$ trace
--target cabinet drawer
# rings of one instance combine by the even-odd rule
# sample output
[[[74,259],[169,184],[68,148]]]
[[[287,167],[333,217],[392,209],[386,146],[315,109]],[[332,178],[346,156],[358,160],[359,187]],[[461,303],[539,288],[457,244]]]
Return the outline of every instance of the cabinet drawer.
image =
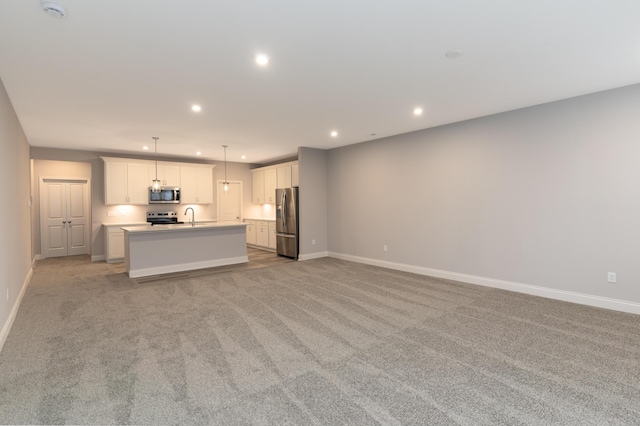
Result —
[[[268,227],[269,226],[269,222],[267,221],[256,221],[256,226]]]

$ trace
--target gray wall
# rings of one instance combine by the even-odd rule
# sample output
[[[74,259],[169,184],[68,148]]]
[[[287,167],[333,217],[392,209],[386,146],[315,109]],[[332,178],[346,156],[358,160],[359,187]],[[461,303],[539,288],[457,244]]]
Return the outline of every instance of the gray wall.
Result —
[[[331,255],[412,270],[443,273],[469,281],[526,285],[552,289],[561,297],[564,291],[640,303],[640,264],[637,259],[640,229],[640,85],[618,89],[365,143],[335,149],[328,151],[328,247]],[[607,272],[617,272],[617,284],[607,283]]]
[[[99,157],[104,156],[113,157],[117,155],[86,151],[42,148],[32,147],[31,156],[34,160],[34,177],[37,185],[37,181],[40,176],[49,176],[72,177],[89,170],[91,179],[91,203],[92,223],[91,254],[94,259],[104,255],[103,223],[146,222],[146,211],[168,210],[166,206],[128,206],[124,208],[104,205],[104,163]],[[228,162],[227,167],[227,176],[230,181],[239,180],[243,182],[243,197],[244,215],[253,215],[252,192],[252,178],[249,164]],[[196,206],[196,220],[217,219],[217,204],[215,192],[213,204]],[[34,250],[39,255],[40,245],[39,206],[37,193],[34,197],[36,205],[36,218],[33,229],[35,244]],[[224,162],[209,161],[205,163],[215,165],[213,181],[215,191],[216,181],[224,179]],[[159,157],[159,161],[190,162],[185,159]],[[154,159],[147,156],[127,156],[127,158]],[[176,209],[181,216],[184,211],[184,206]],[[115,211],[118,216],[108,216],[108,211]]]
[[[328,248],[327,234],[327,151],[300,146],[298,153],[299,169],[299,207],[300,213],[299,228],[299,245],[300,259],[303,260],[326,256]]]
[[[0,322],[1,326],[0,341],[0,348],[4,343],[11,324],[16,314],[22,292],[26,287],[26,282],[32,271],[31,242],[30,224],[31,220],[31,210],[29,206],[30,194],[30,172],[29,145],[3,85],[0,80],[0,144],[1,148],[0,163],[0,180],[3,184],[2,194],[6,220],[10,221],[0,227]]]

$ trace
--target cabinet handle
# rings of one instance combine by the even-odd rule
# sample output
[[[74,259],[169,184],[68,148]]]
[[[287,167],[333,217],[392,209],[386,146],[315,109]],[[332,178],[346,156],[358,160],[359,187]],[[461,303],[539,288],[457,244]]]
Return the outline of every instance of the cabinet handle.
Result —
[[[72,223],[70,219],[68,222],[70,225]]]
[[[64,224],[65,224],[68,222],[66,221],[61,222]]]

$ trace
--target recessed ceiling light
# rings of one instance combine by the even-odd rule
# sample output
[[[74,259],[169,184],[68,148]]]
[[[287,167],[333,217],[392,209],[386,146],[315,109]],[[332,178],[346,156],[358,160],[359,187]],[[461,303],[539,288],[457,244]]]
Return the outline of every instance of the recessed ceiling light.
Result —
[[[59,4],[53,1],[41,0],[41,6],[44,11],[51,16],[58,18],[65,18],[67,15],[65,8]]]
[[[197,151],[196,154],[197,156],[201,156],[203,154],[199,151]]]
[[[143,148],[143,150],[147,150],[150,148],[147,146],[143,146],[142,150]]]
[[[242,159],[246,159],[246,155],[242,155],[241,157]]]
[[[330,136],[335,138],[336,137],[338,136],[338,132],[336,131],[331,131]]]
[[[264,54],[258,54],[256,57],[256,63],[261,66],[264,66],[268,64],[269,60],[268,56]]]
[[[419,107],[416,107],[413,112],[414,112],[414,115],[419,116],[423,114],[423,109]]]
[[[200,112],[202,108],[200,107],[202,106],[195,104],[197,105],[192,105],[191,110],[192,108],[192,111],[196,112]]]
[[[450,59],[455,59],[459,58],[462,54],[462,52],[454,49],[455,50],[450,50],[445,53],[445,56]]]

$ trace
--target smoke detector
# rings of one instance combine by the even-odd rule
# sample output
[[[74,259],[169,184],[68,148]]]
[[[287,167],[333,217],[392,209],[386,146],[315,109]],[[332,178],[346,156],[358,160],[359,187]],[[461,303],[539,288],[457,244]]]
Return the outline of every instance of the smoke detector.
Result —
[[[43,0],[41,2],[41,6],[44,11],[51,16],[58,18],[65,18],[67,15],[65,8],[56,2]]]

